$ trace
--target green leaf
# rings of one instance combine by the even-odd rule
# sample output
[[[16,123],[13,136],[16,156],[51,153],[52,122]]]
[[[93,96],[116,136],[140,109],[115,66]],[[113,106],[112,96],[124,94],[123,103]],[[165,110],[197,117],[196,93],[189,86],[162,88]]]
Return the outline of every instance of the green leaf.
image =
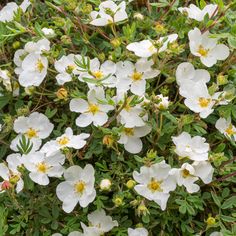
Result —
[[[211,190],[211,194],[213,199],[215,203],[218,207],[221,207],[221,201],[219,197],[212,191]]]
[[[235,206],[236,208],[236,196],[233,196],[231,197],[226,200],[225,201],[222,205],[221,208],[224,209],[233,208]]]

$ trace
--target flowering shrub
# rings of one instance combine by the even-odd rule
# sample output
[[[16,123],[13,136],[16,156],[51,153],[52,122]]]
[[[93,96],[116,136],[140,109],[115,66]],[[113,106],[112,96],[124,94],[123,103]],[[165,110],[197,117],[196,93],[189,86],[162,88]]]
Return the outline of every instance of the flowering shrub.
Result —
[[[0,235],[61,236],[91,236],[114,235],[119,236],[196,235],[225,236],[236,235],[236,164],[236,126],[236,65],[236,2],[219,0],[200,1],[98,0],[20,0],[15,2],[1,1],[0,20],[0,160]]]

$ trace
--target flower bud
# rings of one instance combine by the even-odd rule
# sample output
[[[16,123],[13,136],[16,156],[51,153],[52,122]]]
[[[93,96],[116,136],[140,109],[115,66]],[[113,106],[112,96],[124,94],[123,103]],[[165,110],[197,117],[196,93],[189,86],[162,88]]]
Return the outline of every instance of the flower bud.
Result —
[[[145,202],[140,202],[142,203],[138,206],[137,210],[138,216],[142,215],[146,216],[144,215],[149,214],[149,212],[147,208],[144,203]]]
[[[12,186],[10,182],[6,180],[4,181],[3,182],[1,186],[2,191],[3,190],[7,190],[11,188]]]
[[[35,89],[35,87],[34,86],[30,86],[25,88],[25,93],[28,95],[32,95],[34,93]]]
[[[114,142],[114,140],[112,136],[110,135],[105,135],[103,138],[103,144],[110,148],[111,147],[113,146]]]
[[[228,83],[227,76],[224,76],[224,75],[220,73],[217,77],[217,83],[219,86],[224,85]]]
[[[133,15],[134,19],[140,20],[144,20],[144,17],[141,13],[137,12],[133,14],[135,15],[134,16]]]
[[[120,46],[121,44],[121,42],[119,38],[115,38],[113,39],[109,42],[113,45],[112,46],[116,48]]]
[[[126,185],[128,189],[132,189],[136,184],[137,183],[133,180],[128,180],[130,181],[127,181]]]
[[[209,216],[206,221],[208,227],[212,226],[216,224],[216,219],[210,215]]]
[[[162,34],[166,32],[166,30],[163,24],[162,24],[158,22],[155,24],[155,30],[158,34]]]
[[[18,175],[14,175],[13,177],[12,175],[9,181],[10,183],[14,185],[19,181],[20,177]]]
[[[119,196],[115,197],[115,199],[113,201],[116,207],[118,207],[122,205],[123,203],[123,199],[120,197]]]
[[[68,92],[65,88],[62,88],[58,89],[58,91],[56,93],[57,98],[61,100],[66,100],[68,96]]]
[[[99,186],[101,190],[105,191],[109,191],[111,188],[112,183],[111,182],[109,179],[102,179]]]
[[[18,41],[15,41],[12,45],[12,46],[14,49],[18,49],[21,45],[22,44]]]

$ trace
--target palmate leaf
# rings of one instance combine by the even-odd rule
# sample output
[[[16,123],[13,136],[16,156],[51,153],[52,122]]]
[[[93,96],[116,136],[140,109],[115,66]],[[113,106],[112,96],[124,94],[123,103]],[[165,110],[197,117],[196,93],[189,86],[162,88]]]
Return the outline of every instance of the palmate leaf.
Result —
[[[27,154],[31,151],[33,147],[33,143],[29,140],[31,139],[25,137],[25,135],[22,135],[21,140],[20,138],[19,143],[20,145],[17,144],[17,148],[21,154]]]

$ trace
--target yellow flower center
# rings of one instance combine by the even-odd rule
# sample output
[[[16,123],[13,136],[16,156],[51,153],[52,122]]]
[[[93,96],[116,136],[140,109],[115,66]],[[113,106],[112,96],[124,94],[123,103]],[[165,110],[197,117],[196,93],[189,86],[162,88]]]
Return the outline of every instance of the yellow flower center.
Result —
[[[29,128],[26,133],[27,137],[30,139],[36,137],[37,137],[37,131],[35,129],[31,128]]]
[[[48,167],[43,161],[41,164],[40,162],[37,166],[37,168],[38,172],[45,173],[46,173],[46,172],[48,168]]]
[[[98,111],[99,113],[99,106],[95,104],[90,104],[89,107],[89,112],[93,114],[93,115],[97,113]]]
[[[233,129],[233,127],[231,123],[229,126],[225,131],[229,136],[234,135],[236,133]]]
[[[154,45],[151,45],[148,49],[149,52],[154,53],[155,52],[155,48]]]
[[[202,45],[200,45],[198,51],[197,51],[201,56],[206,57],[208,54],[209,50],[205,49],[204,49]]]
[[[203,108],[209,107],[208,106],[211,101],[211,99],[207,99],[207,98],[200,97],[199,100],[199,105]]]
[[[39,72],[41,73],[43,71],[44,67],[44,66],[41,59],[38,59],[37,64],[36,62],[36,67]]]
[[[101,71],[94,71],[96,72],[92,72],[92,75],[96,78],[94,79],[98,79],[98,80],[103,78],[104,76],[103,72]]]
[[[69,138],[65,136],[61,138],[57,141],[60,146],[63,146],[68,144],[69,140]]]
[[[133,136],[134,134],[134,129],[132,128],[125,128],[124,131],[127,136]]]
[[[162,190],[161,185],[162,181],[158,181],[154,179],[153,179],[149,182],[148,187],[152,192],[157,192],[155,191],[162,192]]]
[[[75,192],[80,194],[84,194],[83,193],[85,189],[86,185],[83,181],[80,181],[76,183],[75,186]]]
[[[66,69],[66,72],[70,74],[71,74],[76,67],[74,66],[76,65],[68,65]]]
[[[190,170],[185,169],[183,171],[182,169],[182,174],[183,178],[186,178],[190,176],[191,175],[189,171]]]
[[[138,81],[142,79],[142,73],[138,72],[134,72],[131,77],[133,81]]]

